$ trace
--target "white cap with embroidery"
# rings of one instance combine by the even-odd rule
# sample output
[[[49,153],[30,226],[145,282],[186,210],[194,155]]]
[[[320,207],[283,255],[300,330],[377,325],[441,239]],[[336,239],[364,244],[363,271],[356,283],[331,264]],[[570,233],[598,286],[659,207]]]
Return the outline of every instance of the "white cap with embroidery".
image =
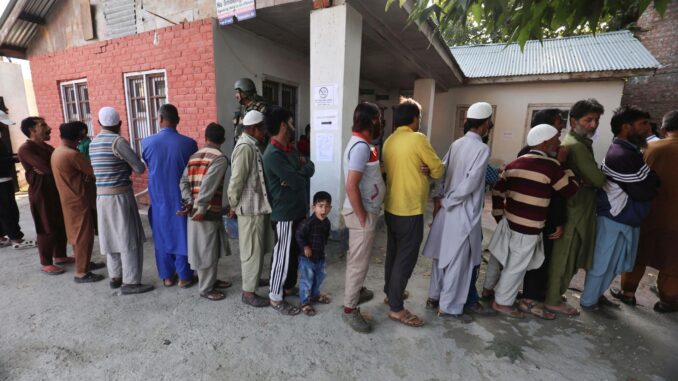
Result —
[[[485,102],[476,102],[469,107],[466,117],[470,119],[485,119],[489,118],[492,114],[492,107],[489,103]]]
[[[252,126],[262,122],[264,119],[264,115],[260,112],[256,110],[252,110],[248,112],[247,112],[243,119],[243,125],[246,126]]]
[[[112,127],[117,126],[120,121],[120,117],[117,111],[112,107],[104,107],[100,109],[98,116],[99,123],[103,126],[108,127]]]
[[[538,145],[549,140],[558,134],[558,130],[554,127],[548,124],[539,124],[538,126],[532,127],[528,133],[527,138],[527,142],[528,146],[533,147]]]

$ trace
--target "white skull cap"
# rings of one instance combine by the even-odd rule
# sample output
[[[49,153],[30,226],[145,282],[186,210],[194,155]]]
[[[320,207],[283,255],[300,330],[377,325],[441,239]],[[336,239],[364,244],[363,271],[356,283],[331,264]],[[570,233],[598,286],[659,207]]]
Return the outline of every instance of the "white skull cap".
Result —
[[[117,111],[112,107],[107,106],[100,109],[98,115],[98,119],[100,124],[105,127],[112,127],[117,126],[120,121],[120,117]]]
[[[470,119],[485,119],[489,118],[492,114],[492,107],[489,103],[485,102],[476,102],[469,107],[466,117]]]
[[[243,119],[243,125],[246,126],[250,126],[255,125],[262,122],[264,119],[264,115],[260,112],[256,110],[252,110],[248,112],[247,112]]]
[[[538,145],[549,140],[558,134],[558,130],[554,127],[548,124],[540,124],[530,129],[527,136],[527,142],[528,146],[533,147]]]

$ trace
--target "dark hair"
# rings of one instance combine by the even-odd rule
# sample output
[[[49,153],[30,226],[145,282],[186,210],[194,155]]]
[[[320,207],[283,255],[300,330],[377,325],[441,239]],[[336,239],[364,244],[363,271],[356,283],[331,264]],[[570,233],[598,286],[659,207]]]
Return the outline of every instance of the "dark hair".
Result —
[[[76,141],[80,138],[80,132],[82,131],[83,127],[87,128],[86,124],[80,121],[70,122],[61,124],[59,128],[60,132],[61,139]]]
[[[650,117],[649,113],[644,111],[637,107],[633,106],[621,106],[615,110],[611,120],[611,129],[614,136],[618,135],[621,131],[623,125],[628,123],[630,124],[635,122],[641,119],[649,119]]]
[[[174,105],[167,103],[159,107],[158,113],[159,117],[162,117],[162,119],[174,124],[178,124],[180,120],[179,114],[177,109]]]
[[[36,126],[40,121],[44,121],[45,120],[41,117],[28,117],[24,119],[23,119],[21,123],[21,130],[29,139],[30,137],[30,129],[36,127]]]
[[[402,98],[401,102],[396,108],[393,115],[394,123],[396,127],[409,125],[413,122],[415,118],[420,117],[421,113],[421,105],[417,102],[410,98]]]
[[[678,131],[678,110],[673,110],[664,115],[662,123],[662,128],[666,130],[667,131]]]
[[[569,113],[570,117],[577,119],[581,118],[589,113],[593,113],[604,114],[604,108],[596,99],[590,98],[589,99],[581,100],[575,103],[571,108]]]
[[[556,108],[548,108],[550,109],[545,109],[537,111],[533,116],[531,123],[531,128],[541,124],[545,124],[554,125],[554,120],[561,117],[561,110]]]
[[[479,119],[467,118],[464,123],[464,134],[465,134],[471,129],[476,129],[478,128],[486,122],[486,121],[491,118]]]
[[[317,203],[325,201],[331,204],[332,200],[332,199],[331,195],[327,192],[323,191],[318,191],[313,197],[313,205],[316,205]]]
[[[354,111],[353,117],[353,121],[352,132],[361,132],[365,130],[371,130],[373,126],[372,119],[380,116],[380,111],[377,105],[373,103],[367,102],[360,102],[356,107]]]
[[[287,123],[292,116],[291,112],[288,110],[278,106],[272,106],[270,110],[268,110],[265,120],[268,132],[270,136],[274,136],[278,134],[280,130],[280,126],[283,122]]]
[[[206,139],[213,143],[222,144],[225,140],[225,131],[224,127],[219,124],[215,123],[210,123],[205,130],[205,135]]]

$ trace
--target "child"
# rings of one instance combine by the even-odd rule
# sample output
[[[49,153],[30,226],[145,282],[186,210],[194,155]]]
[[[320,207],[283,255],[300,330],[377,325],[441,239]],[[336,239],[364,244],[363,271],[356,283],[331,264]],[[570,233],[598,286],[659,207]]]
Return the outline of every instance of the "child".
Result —
[[[329,193],[321,191],[315,194],[313,198],[313,213],[299,225],[295,237],[300,248],[303,248],[303,255],[299,259],[300,288],[299,293],[301,309],[308,316],[314,316],[316,312],[312,305],[313,302],[326,304],[331,301],[328,295],[320,293],[320,287],[326,275],[325,270],[325,247],[330,233],[331,225],[327,217],[331,210],[331,197]]]

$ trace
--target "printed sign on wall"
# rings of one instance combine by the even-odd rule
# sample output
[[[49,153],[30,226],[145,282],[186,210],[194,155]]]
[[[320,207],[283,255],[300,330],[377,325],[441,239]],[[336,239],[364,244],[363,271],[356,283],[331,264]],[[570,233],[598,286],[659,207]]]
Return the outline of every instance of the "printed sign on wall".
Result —
[[[217,0],[216,3],[217,17],[220,25],[229,25],[235,22],[250,19],[256,17],[256,9],[255,0]]]

